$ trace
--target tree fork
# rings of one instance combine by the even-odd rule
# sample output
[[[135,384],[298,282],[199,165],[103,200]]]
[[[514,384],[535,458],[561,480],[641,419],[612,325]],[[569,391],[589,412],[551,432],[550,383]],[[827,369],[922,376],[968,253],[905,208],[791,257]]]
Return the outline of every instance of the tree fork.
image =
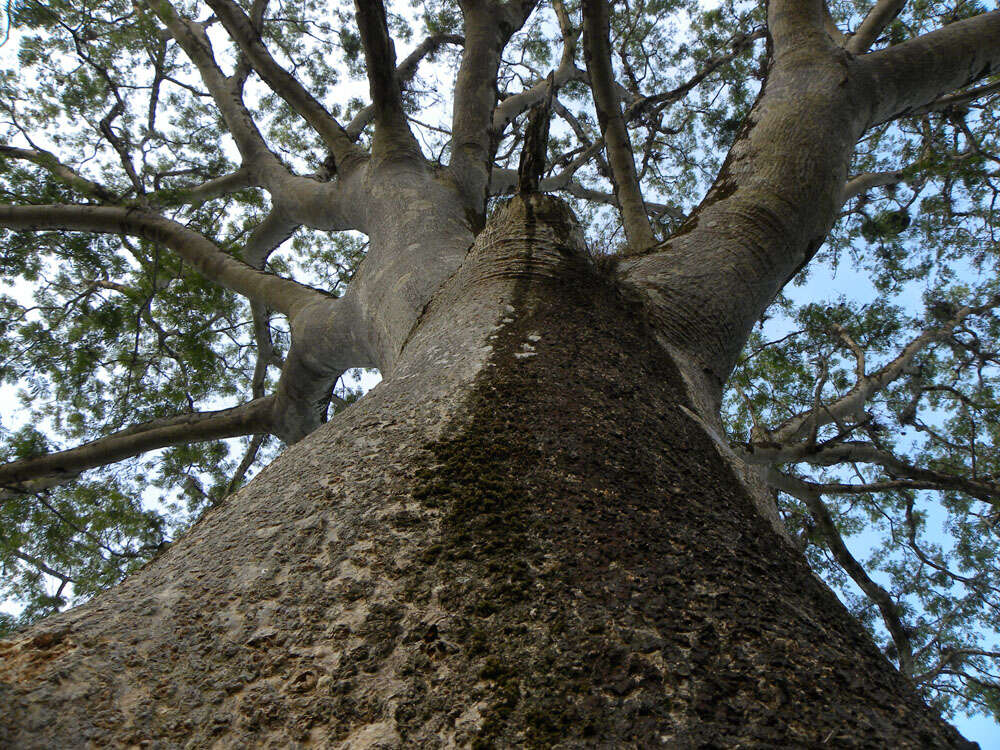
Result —
[[[642,324],[642,316],[587,259],[569,211],[550,197],[517,196],[491,220],[460,269],[433,299],[386,380],[357,405],[289,450],[242,490],[216,507],[160,557],[116,589],[0,644],[0,743],[10,747],[125,746],[149,740],[172,745],[281,746],[307,741],[321,747],[514,746],[692,747],[713,745],[967,747],[955,731],[931,713],[829,591],[759,514],[699,426],[682,411],[686,392],[671,359]]]

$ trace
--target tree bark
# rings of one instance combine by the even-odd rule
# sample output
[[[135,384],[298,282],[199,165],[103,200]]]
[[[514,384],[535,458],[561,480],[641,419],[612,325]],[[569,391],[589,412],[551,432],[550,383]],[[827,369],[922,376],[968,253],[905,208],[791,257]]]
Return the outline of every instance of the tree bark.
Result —
[[[357,404],[287,451],[249,485],[210,511],[188,534],[116,589],[0,644],[0,745],[7,747],[525,747],[965,747],[970,745],[928,709],[831,593],[763,518],[696,419],[674,362],[647,327],[643,311],[584,255],[578,229],[564,206],[551,198],[517,197],[497,213],[407,337],[383,383]]]

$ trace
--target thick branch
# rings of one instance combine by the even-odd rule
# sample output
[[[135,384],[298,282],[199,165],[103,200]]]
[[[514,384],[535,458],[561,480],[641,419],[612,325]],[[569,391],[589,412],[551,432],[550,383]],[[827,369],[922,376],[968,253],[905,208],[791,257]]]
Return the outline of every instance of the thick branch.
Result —
[[[852,54],[859,55],[867,52],[881,33],[895,18],[901,11],[906,4],[906,0],[878,0],[846,44],[845,49]]]
[[[770,0],[767,5],[768,31],[772,39],[775,58],[790,54],[795,54],[804,48],[817,48],[832,43],[828,30],[828,14],[824,0]]]
[[[146,194],[144,198],[146,203],[152,206],[170,206],[184,204],[198,204],[225,195],[254,186],[254,182],[250,170],[245,168],[241,168],[236,171],[204,182],[196,185],[162,190]]]
[[[595,105],[613,177],[614,192],[618,199],[629,244],[634,251],[641,251],[654,245],[656,241],[644,206],[631,147],[619,101],[613,86],[614,77],[611,62],[609,12],[607,0],[584,0],[582,5],[584,22],[583,37],[586,62]]]
[[[1000,93],[1000,80],[990,84],[987,84],[961,92],[941,97],[927,105],[916,109],[911,114],[917,115],[946,109],[950,107],[961,107],[967,105],[980,98],[994,94]]]
[[[502,52],[510,38],[522,25],[534,4],[530,2],[520,3],[517,8],[498,6],[494,0],[463,0],[462,5],[465,30],[465,47],[455,84],[452,117],[452,155],[449,168],[467,202],[467,207],[479,216],[484,216],[490,173],[497,137],[492,130],[492,114],[496,99],[496,83]]]
[[[11,229],[53,230],[57,229],[131,235],[145,238],[162,244],[175,252],[206,278],[292,317],[304,306],[317,299],[326,300],[326,295],[303,284],[259,271],[225,253],[205,237],[156,213],[135,209],[72,205],[39,205],[35,206],[0,206],[0,226]]]
[[[428,37],[409,54],[396,68],[396,79],[401,87],[415,76],[419,64],[423,58],[435,51],[445,43],[460,45],[464,44],[464,37],[459,35],[437,34]],[[357,113],[345,129],[348,135],[352,140],[356,140],[367,125],[373,120],[375,113],[375,104],[368,104]]]
[[[420,148],[409,126],[403,107],[401,90],[395,69],[395,48],[388,29],[385,7],[382,0],[356,0],[355,4],[358,27],[364,50],[371,97],[375,110],[375,129],[373,147],[374,154],[380,158],[400,156],[413,158],[420,155]]]
[[[335,118],[305,88],[299,81],[276,62],[262,42],[259,30],[238,4],[230,0],[207,0],[208,4],[214,11],[253,68],[271,89],[285,100],[317,133],[334,156],[340,171],[349,171],[350,165],[364,159],[364,152],[356,146]]]
[[[286,217],[281,211],[275,209],[270,212],[253,230],[242,248],[242,255],[245,262],[255,269],[262,270],[269,256],[279,247],[293,235],[300,225]]]
[[[902,170],[881,172],[867,172],[856,175],[848,180],[843,189],[841,196],[841,205],[853,198],[874,188],[882,186],[895,185],[902,181],[904,176]]]
[[[929,104],[945,94],[970,84],[1000,69],[1000,11],[995,11],[951,24],[941,29],[897,45],[871,53],[858,61],[861,72],[868,77],[867,93],[873,105],[869,125],[874,125],[914,111]]]
[[[720,391],[752,327],[780,289],[814,256],[839,212],[848,168],[858,139],[867,127],[910,106],[919,106],[985,72],[987,59],[1000,55],[1000,14],[994,13],[951,25],[917,40],[858,58],[845,56],[824,30],[821,0],[772,0],[768,6],[774,53],[766,83],[711,190],[678,233],[656,251],[639,258],[626,258],[618,265],[623,278],[644,293],[663,334],[715,380]]]
[[[240,436],[268,430],[273,398],[256,400],[240,406],[220,411],[185,414],[156,420],[129,428],[74,448],[42,456],[16,461],[0,466],[0,497],[22,492],[34,492],[70,481],[86,470],[106,465],[153,450],[171,446]]]

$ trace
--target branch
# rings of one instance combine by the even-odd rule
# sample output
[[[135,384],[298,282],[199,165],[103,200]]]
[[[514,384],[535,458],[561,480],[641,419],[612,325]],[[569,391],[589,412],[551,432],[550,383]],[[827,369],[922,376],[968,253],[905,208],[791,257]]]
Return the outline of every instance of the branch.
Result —
[[[852,442],[816,446],[805,444],[772,447],[768,445],[755,444],[737,454],[747,463],[755,465],[776,465],[788,463],[806,463],[816,466],[829,466],[847,463],[867,463],[879,465],[893,478],[904,477],[921,483],[928,489],[960,491],[994,505],[1000,500],[1000,484],[970,479],[911,465],[869,443]]]
[[[200,203],[254,185],[249,170],[242,168],[232,173],[212,179],[195,186],[154,191],[143,195],[142,202],[147,205],[160,206]],[[105,203],[121,203],[121,198],[105,186],[83,176],[67,165],[59,161],[55,155],[43,149],[38,148],[28,149],[0,145],[0,156],[29,161],[44,168],[65,184],[83,194]]]
[[[970,315],[981,312],[995,305],[998,300],[991,300],[985,305],[974,307],[967,306],[959,309],[950,320],[940,327],[926,330],[906,345],[897,357],[873,373],[857,379],[850,391],[833,402],[822,407],[817,414],[814,410],[797,414],[769,433],[768,440],[778,443],[790,443],[804,438],[811,429],[824,426],[857,413],[874,394],[882,390],[904,374],[916,355],[929,345],[946,337],[958,325]]]
[[[612,193],[608,193],[589,188],[574,180],[573,176],[578,169],[595,157],[603,145],[601,140],[586,148],[564,171],[540,181],[539,192],[564,192],[577,198],[616,207],[619,206],[617,197]],[[518,172],[512,169],[494,169],[491,176],[490,195],[500,195],[512,193],[518,184]],[[684,219],[684,214],[674,206],[652,202],[644,202],[645,208],[649,215],[653,217],[668,216],[674,220]]]
[[[578,118],[563,105],[558,98],[554,98],[553,103],[553,109],[571,128],[581,144],[587,144],[594,145],[591,141],[590,135],[584,129]],[[596,166],[599,174],[609,179],[611,174],[610,168],[601,153],[595,153]],[[603,139],[598,139],[602,141],[599,151],[603,151]]]
[[[914,684],[920,685],[929,682],[949,668],[957,669],[967,656],[980,656],[995,660],[1000,659],[1000,652],[989,651],[967,648],[947,648],[942,651],[942,657],[934,667],[918,675],[913,676]],[[961,674],[953,671],[952,674]]]
[[[630,143],[619,101],[613,86],[614,77],[611,60],[608,0],[583,0],[582,6],[584,23],[583,36],[586,63],[595,105],[613,177],[614,192],[618,199],[629,244],[634,251],[642,251],[654,245],[656,241],[644,206]]]
[[[778,58],[804,48],[815,48],[827,46],[833,42],[828,31],[828,11],[823,0],[770,0],[767,5],[767,21],[768,29],[773,45],[774,58]]]
[[[55,155],[43,149],[24,149],[4,145],[0,145],[0,156],[32,162],[44,168],[68,186],[87,196],[106,202],[117,202],[117,196],[107,188],[100,184],[82,176],[70,167],[59,161]]]
[[[429,36],[408,55],[396,68],[396,78],[401,87],[415,76],[419,64],[423,58],[432,53],[445,43],[460,45],[464,44],[464,37],[458,35],[439,34]],[[375,113],[375,104],[369,104],[358,112],[344,130],[351,139],[356,141],[366,126],[373,120]]]
[[[250,467],[256,459],[257,455],[267,436],[264,432],[254,435],[248,448],[227,487],[227,494],[231,494],[238,489]]]
[[[262,270],[272,252],[293,235],[298,225],[290,221],[278,210],[272,210],[253,231],[242,249],[242,254],[245,261],[255,269]],[[257,346],[257,357],[251,381],[253,398],[263,397],[268,367],[273,364],[281,366],[280,359],[275,352],[272,339],[267,307],[259,301],[251,301],[250,305],[255,339]]]
[[[801,500],[807,507],[828,544],[830,550],[839,565],[878,608],[898,652],[900,671],[908,675],[912,673],[913,666],[912,647],[906,629],[899,618],[899,609],[887,591],[874,581],[848,549],[819,493],[806,483],[773,470],[767,473],[769,483]]]
[[[558,188],[575,197],[582,199],[618,207],[618,201],[615,195],[587,188],[576,181],[570,181],[565,185]],[[676,220],[685,218],[683,212],[671,205],[652,202],[644,202],[645,209],[650,216],[654,217],[667,216]],[[543,190],[545,187],[545,182],[543,182]]]
[[[520,29],[534,6],[534,2],[518,3],[514,6],[500,6],[493,0],[462,0],[465,44],[455,85],[452,115],[452,155],[449,169],[467,203],[467,207],[482,219],[485,215],[485,207],[492,163],[498,138],[491,128],[493,110],[496,100],[496,83],[502,52],[511,36]]]
[[[854,33],[847,41],[845,48],[850,54],[859,55],[866,53],[881,33],[898,15],[906,4],[906,0],[878,0],[872,8]]]
[[[554,74],[550,74],[547,87],[548,92],[544,99],[533,108],[526,125],[518,172],[518,191],[522,193],[531,193],[538,192],[541,178],[545,171],[552,101],[555,85]]]
[[[300,225],[288,218],[279,210],[273,209],[252,231],[242,249],[242,255],[245,262],[255,269],[262,270],[269,256],[279,247],[293,235]]]
[[[388,29],[385,7],[382,0],[355,0],[356,17],[364,51],[371,98],[375,109],[375,128],[373,150],[376,156],[390,158],[396,156],[412,158],[421,154],[420,148],[409,126],[403,107],[401,88],[395,72],[395,48]]]
[[[344,371],[356,367],[371,367],[376,365],[371,349],[371,322],[358,298],[356,279],[342,298],[327,297],[316,302],[291,321],[291,345],[282,367],[281,375],[275,389],[270,432],[287,443],[293,443],[303,438],[325,422],[333,389]]]
[[[843,47],[846,41],[846,37],[840,29],[830,13],[828,2],[824,0],[822,9],[823,15],[823,23],[825,31],[836,45]]]
[[[203,25],[195,23],[179,15],[167,0],[145,0],[144,5],[157,16],[198,69],[202,79],[212,97],[229,132],[232,136],[247,168],[262,180],[268,173],[272,178],[277,174],[289,175],[288,171],[267,146],[242,98],[240,80],[226,78],[216,61],[210,41]]]
[[[756,41],[766,37],[766,31],[761,28],[749,34],[741,35],[734,40],[732,52],[710,59],[706,65],[687,81],[670,91],[638,99],[628,106],[624,114],[625,122],[631,122],[653,109],[659,110],[676,101],[681,99],[719,68],[735,59]]]
[[[895,185],[902,181],[904,177],[903,169],[894,171],[861,173],[849,179],[843,189],[841,196],[841,206],[853,198],[876,187],[891,185]]]
[[[115,135],[111,125],[124,111],[124,104],[118,95],[117,88],[109,78],[107,83],[114,93],[117,100],[115,104],[106,116],[100,121],[98,130],[112,146],[117,154],[125,172],[133,186],[135,193],[141,197],[145,192],[143,184],[136,171],[129,150],[130,144],[126,144],[122,139]]]
[[[68,582],[75,583],[76,579],[68,575],[59,572],[45,564],[42,560],[19,549],[13,549],[8,552],[14,557],[30,564],[37,568],[41,572],[56,578],[64,583]]]
[[[156,449],[195,442],[235,437],[259,432],[268,429],[273,398],[263,398],[227,410],[185,414],[156,420],[123,430],[74,448],[46,455],[16,461],[0,466],[0,497],[9,497],[16,493],[35,492],[71,481],[86,470],[106,465]]]
[[[973,88],[963,92],[941,97],[927,105],[916,109],[911,114],[918,115],[946,109],[950,107],[960,107],[968,104],[982,97],[996,93],[1000,93],[1000,80],[996,82]]]
[[[316,300],[326,300],[326,294],[298,282],[262,272],[225,253],[208,239],[180,224],[155,213],[137,209],[75,205],[0,206],[0,227],[18,229],[83,231],[137,236],[162,244],[175,252],[205,277],[251,299],[260,301],[292,318],[303,307]]]
[[[188,204],[199,204],[224,195],[255,186],[250,169],[243,167],[234,172],[211,179],[197,185],[164,189],[149,193],[144,196],[145,203],[151,206],[170,206]]]
[[[929,105],[947,93],[973,83],[1000,68],[1000,45],[996,41],[1000,36],[1000,11],[994,11],[948,25],[941,29],[897,45],[871,53],[857,60],[860,72],[869,79],[865,91],[872,106],[869,127]]]
[[[258,27],[233,0],[206,0],[252,67],[272,90],[276,93],[313,128],[333,155],[340,171],[350,171],[351,167],[364,159],[365,153],[356,145],[334,117],[305,88],[299,81],[276,62],[263,43]]]
[[[574,29],[563,3],[557,1],[552,4],[557,14],[563,43],[563,50],[559,65],[549,75],[530,88],[505,99],[495,108],[492,121],[492,128],[498,138],[509,124],[518,116],[549,96],[550,90],[556,90],[571,80],[586,80],[586,73],[578,68],[575,63],[576,53],[576,43],[581,29]]]

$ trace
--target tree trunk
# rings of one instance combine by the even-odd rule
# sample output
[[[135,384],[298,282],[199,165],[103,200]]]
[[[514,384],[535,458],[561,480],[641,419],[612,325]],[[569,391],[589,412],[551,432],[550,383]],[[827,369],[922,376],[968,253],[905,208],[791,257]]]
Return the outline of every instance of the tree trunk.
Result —
[[[0,743],[5,747],[641,747],[968,747],[967,742],[932,714],[829,591],[758,511],[699,423],[692,418],[677,368],[647,327],[642,308],[622,295],[610,275],[581,253],[577,229],[561,203],[535,196],[511,200],[480,235],[466,261],[431,302],[383,383],[341,416],[287,451],[251,484],[215,508],[170,549],[114,590],[0,645]]]

